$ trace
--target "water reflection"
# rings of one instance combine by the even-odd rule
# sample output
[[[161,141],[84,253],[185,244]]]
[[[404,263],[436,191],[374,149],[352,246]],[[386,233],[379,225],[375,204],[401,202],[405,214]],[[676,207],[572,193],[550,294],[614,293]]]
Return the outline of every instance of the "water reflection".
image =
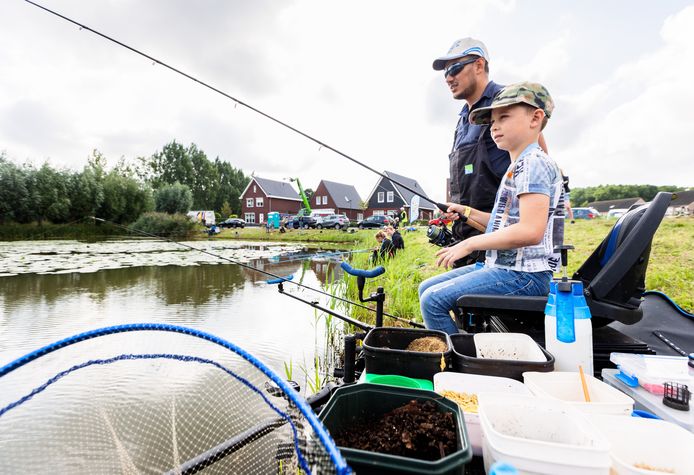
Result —
[[[102,270],[86,273],[79,272],[55,274],[23,274],[0,278],[0,365],[41,346],[76,333],[110,325],[137,322],[162,322],[190,326],[207,331],[241,344],[249,351],[266,361],[281,374],[286,360],[309,365],[315,354],[326,355],[326,329],[324,324],[317,324],[313,309],[295,300],[279,294],[276,287],[265,282],[270,277],[261,271],[283,276],[294,274],[296,282],[318,289],[341,278],[341,270],[335,260],[326,260],[320,252],[298,246],[292,247],[257,245],[226,247],[226,243],[212,243],[229,251],[246,257],[245,263],[258,271],[223,261],[208,264],[190,263],[197,256],[185,256],[185,264],[160,266],[151,265]],[[62,260],[67,252],[89,255],[87,251],[97,249],[102,255],[106,245],[84,244],[72,242],[58,246],[54,243],[34,243],[32,253],[46,259],[57,249],[61,251],[54,256]],[[130,254],[149,255],[155,243],[109,243],[108,249],[120,256],[126,247]],[[299,293],[307,300],[329,303],[330,297],[287,283],[285,291]],[[180,255],[192,254],[175,249],[170,252]],[[169,252],[158,248],[159,257]],[[221,251],[210,246],[210,252]],[[315,261],[306,256],[319,256]]]

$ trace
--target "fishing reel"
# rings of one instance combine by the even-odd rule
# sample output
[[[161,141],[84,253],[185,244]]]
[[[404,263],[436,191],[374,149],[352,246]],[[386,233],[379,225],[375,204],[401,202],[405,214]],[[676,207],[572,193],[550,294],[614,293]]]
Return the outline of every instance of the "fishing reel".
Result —
[[[426,235],[430,243],[440,247],[445,247],[449,245],[453,242],[453,235],[452,233],[445,224],[440,226],[432,224],[428,226]]]

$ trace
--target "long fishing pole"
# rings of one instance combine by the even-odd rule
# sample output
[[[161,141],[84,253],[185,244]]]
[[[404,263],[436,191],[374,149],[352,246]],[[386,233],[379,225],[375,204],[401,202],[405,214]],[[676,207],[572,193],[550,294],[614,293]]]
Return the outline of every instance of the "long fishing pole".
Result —
[[[240,266],[266,275],[284,282],[290,283],[298,286],[344,302],[374,312],[378,311],[377,310],[367,306],[329,293],[306,285],[301,283],[286,279],[286,278],[227,257],[219,255],[204,249],[197,248],[188,244],[151,233],[138,229],[125,226],[105,219],[91,216],[89,219],[110,224],[123,229],[141,234],[145,236],[158,239],[185,247]],[[417,322],[383,312],[384,316],[415,326],[422,325]],[[345,254],[352,252],[346,251]],[[362,249],[357,252],[363,252]]]
[[[77,26],[81,29],[89,31],[107,40],[131,51],[145,58],[193,81],[233,101],[237,104],[241,105],[288,129],[341,156],[363,167],[379,176],[388,180],[427,201],[433,203],[443,212],[447,212],[448,205],[434,202],[420,191],[418,191],[380,172],[358,160],[312,136],[241,100],[217,88],[156,58],[77,21],[30,0],[24,1]]]

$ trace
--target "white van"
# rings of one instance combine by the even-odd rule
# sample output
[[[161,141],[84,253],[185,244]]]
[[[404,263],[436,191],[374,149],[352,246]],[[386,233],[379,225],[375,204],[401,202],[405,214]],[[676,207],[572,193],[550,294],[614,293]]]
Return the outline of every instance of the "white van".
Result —
[[[216,224],[216,220],[215,216],[214,211],[208,210],[202,210],[198,211],[188,211],[187,216],[191,218],[192,221],[209,226]]]
[[[317,225],[321,223],[323,218],[331,215],[335,214],[335,210],[333,209],[313,209],[310,214],[310,216],[315,218],[317,222]]]

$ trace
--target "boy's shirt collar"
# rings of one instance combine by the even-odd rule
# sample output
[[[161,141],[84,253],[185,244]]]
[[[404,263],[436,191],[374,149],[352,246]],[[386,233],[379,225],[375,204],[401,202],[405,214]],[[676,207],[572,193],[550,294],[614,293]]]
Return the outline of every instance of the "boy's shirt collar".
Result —
[[[535,149],[538,149],[542,150],[537,141],[536,141],[525,147],[525,148],[518,156],[517,158],[519,158]],[[511,161],[514,162],[513,158]]]

